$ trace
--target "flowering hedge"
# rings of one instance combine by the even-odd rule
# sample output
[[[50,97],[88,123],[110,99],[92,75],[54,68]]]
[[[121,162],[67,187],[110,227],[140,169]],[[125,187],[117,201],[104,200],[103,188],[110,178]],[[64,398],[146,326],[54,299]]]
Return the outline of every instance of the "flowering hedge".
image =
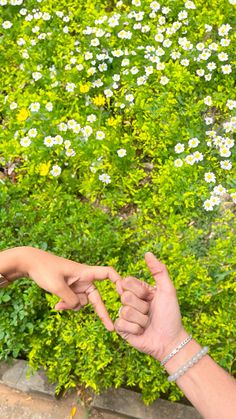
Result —
[[[215,344],[215,358],[230,370],[232,364],[231,332],[233,268],[236,190],[235,171],[236,156],[234,138],[236,125],[235,72],[235,38],[233,32],[236,0],[159,1],[138,0],[126,1],[46,1],[0,0],[1,56],[1,103],[0,162],[2,173],[0,180],[1,194],[1,223],[4,228],[1,248],[17,244],[31,244],[91,263],[111,263],[123,273],[145,274],[141,258],[144,251],[152,248],[168,265],[176,281],[187,322],[191,312],[195,317],[196,334],[203,335]],[[149,361],[146,356],[146,369],[135,374],[132,370],[136,362],[143,366],[144,356],[130,350],[125,359],[130,375],[126,378],[121,365],[115,365],[117,338],[101,337],[95,327],[94,336],[110,354],[100,368],[105,378],[101,379],[101,373],[89,369],[78,341],[71,337],[80,355],[80,363],[75,352],[65,360],[65,373],[61,374],[60,386],[72,386],[76,381],[71,370],[75,369],[83,382],[97,388],[125,382],[139,385],[147,401],[153,400],[161,391],[168,391],[173,400],[180,394],[161,377],[156,378],[158,368],[152,364],[153,375],[149,376]],[[41,349],[51,345],[48,335],[54,330],[60,354],[66,338],[60,334],[60,325],[66,318],[69,329],[79,317],[87,325],[79,334],[89,336],[91,332],[83,314],[45,315],[44,330],[37,321],[43,313],[31,307],[24,315],[23,333],[14,354],[33,348],[30,356],[33,364],[47,366],[52,378],[56,378],[59,366],[50,352],[39,355]],[[217,343],[217,331],[212,329],[214,322],[210,310],[219,312],[218,328],[222,327],[225,360],[221,359]],[[14,324],[7,333],[11,337],[6,345],[10,354],[13,346]],[[28,316],[35,318],[31,339],[27,335]],[[111,289],[111,312],[119,306]],[[119,341],[122,355],[128,347]],[[228,316],[222,311],[226,304]],[[105,237],[97,238],[102,230]],[[19,222],[19,213],[24,221]],[[203,304],[203,313],[198,305]],[[182,267],[184,257],[187,263]]]

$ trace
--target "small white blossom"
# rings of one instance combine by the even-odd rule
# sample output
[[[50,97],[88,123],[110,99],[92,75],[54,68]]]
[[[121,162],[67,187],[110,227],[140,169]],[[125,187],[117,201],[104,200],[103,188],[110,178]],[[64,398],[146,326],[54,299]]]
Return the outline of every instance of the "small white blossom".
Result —
[[[232,100],[231,99],[227,100],[226,106],[231,110],[235,108],[236,108],[236,100]]]
[[[232,167],[232,163],[228,160],[224,160],[226,161],[221,161],[220,164],[221,168],[225,170],[230,170]]]
[[[20,141],[21,146],[26,147],[28,147],[31,143],[31,142],[30,138],[26,136],[27,137],[23,137]]]
[[[10,109],[13,110],[17,108],[18,106],[16,102],[12,102],[10,105]]]
[[[219,185],[215,186],[213,190],[213,194],[216,195],[222,196],[223,195],[228,192],[227,191],[220,183]]]
[[[208,96],[204,98],[204,103],[208,106],[212,106],[213,103],[212,100],[211,96]]]
[[[46,110],[50,112],[53,110],[53,104],[50,102],[48,102],[45,106]]]
[[[206,172],[208,173],[205,173],[204,178],[207,183],[212,183],[210,182],[214,183],[216,182],[216,178],[214,174],[215,173],[210,172]]]
[[[183,165],[183,161],[179,158],[174,161],[174,166],[177,167],[181,167]]]
[[[222,72],[224,74],[230,74],[232,72],[232,68],[230,64],[226,64],[228,65],[221,66]]]
[[[165,85],[169,82],[169,78],[165,77],[167,76],[162,76],[160,80],[160,84]]]
[[[203,203],[204,210],[205,209],[207,211],[212,211],[214,208],[214,206],[211,200],[209,199],[207,200]]]
[[[34,102],[30,104],[29,108],[31,112],[38,112],[40,108],[40,103],[38,102]]]
[[[96,139],[101,140],[103,140],[105,137],[105,133],[102,131],[97,131],[96,134]]]
[[[36,81],[42,78],[42,74],[39,72],[33,72],[32,75],[33,79]]]
[[[195,138],[191,138],[188,143],[189,147],[191,148],[195,148],[199,145],[200,141],[199,142],[198,138],[194,137]]]
[[[106,184],[107,184],[111,183],[111,179],[109,175],[105,173],[104,173],[100,175],[99,176],[99,180]]]
[[[53,165],[53,166],[50,172],[52,175],[52,176],[56,177],[60,175],[61,173],[61,167],[57,165]]]
[[[37,129],[35,128],[31,128],[28,132],[28,136],[32,138],[36,137],[38,132],[37,133]]]
[[[176,153],[178,154],[183,152],[185,149],[185,148],[184,144],[180,143],[178,143],[174,146],[176,147],[174,148]]]
[[[8,21],[4,21],[2,24],[2,27],[5,29],[10,29],[12,26],[13,25],[12,22],[11,22],[7,20]]]
[[[120,148],[122,149],[117,150],[117,153],[120,158],[124,157],[124,155],[125,157],[127,153],[126,149]]]

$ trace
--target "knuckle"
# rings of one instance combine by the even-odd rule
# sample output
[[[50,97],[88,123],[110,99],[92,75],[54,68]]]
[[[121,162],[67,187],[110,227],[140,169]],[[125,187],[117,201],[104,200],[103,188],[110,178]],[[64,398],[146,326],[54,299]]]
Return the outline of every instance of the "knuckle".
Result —
[[[131,316],[132,312],[132,308],[128,306],[124,306],[126,307],[123,307],[122,312],[122,316],[126,318],[129,318]]]
[[[133,284],[134,280],[135,280],[137,279],[131,276],[129,276],[125,278],[124,281],[125,285],[129,285],[128,286]]]
[[[142,333],[143,330],[141,326],[137,324],[135,324],[134,327],[134,334],[138,334],[137,335]]]
[[[131,304],[133,301],[133,297],[134,299],[132,292],[128,291],[126,291],[122,294],[121,299],[122,303],[125,304]]]

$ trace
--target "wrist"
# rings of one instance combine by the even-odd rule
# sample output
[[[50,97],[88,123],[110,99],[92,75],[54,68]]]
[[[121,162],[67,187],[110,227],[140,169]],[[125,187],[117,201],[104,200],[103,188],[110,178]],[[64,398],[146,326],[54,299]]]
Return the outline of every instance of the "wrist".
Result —
[[[18,247],[9,249],[6,250],[1,252],[0,255],[0,272],[7,280],[11,282],[21,277],[27,276],[27,271],[25,267],[27,248],[25,247]]]
[[[169,339],[166,343],[162,344],[161,350],[159,350],[157,356],[155,356],[156,359],[161,362],[166,357],[176,348],[180,345],[180,343],[184,341],[189,335],[186,330],[182,327],[181,328],[171,339]]]

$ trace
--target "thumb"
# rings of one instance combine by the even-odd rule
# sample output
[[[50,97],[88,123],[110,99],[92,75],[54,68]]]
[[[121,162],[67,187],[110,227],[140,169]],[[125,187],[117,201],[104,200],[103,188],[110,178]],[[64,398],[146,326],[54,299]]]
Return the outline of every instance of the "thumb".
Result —
[[[60,287],[59,285],[56,291],[55,289],[55,294],[62,299],[65,305],[62,309],[73,309],[80,305],[80,299],[79,295],[74,293],[71,289],[65,282],[63,279],[60,284]]]
[[[159,289],[167,291],[173,291],[174,287],[172,282],[169,277],[168,271],[165,265],[158,260],[154,255],[153,253],[149,252],[148,251],[145,255],[145,260],[148,267],[153,277],[158,285]]]

